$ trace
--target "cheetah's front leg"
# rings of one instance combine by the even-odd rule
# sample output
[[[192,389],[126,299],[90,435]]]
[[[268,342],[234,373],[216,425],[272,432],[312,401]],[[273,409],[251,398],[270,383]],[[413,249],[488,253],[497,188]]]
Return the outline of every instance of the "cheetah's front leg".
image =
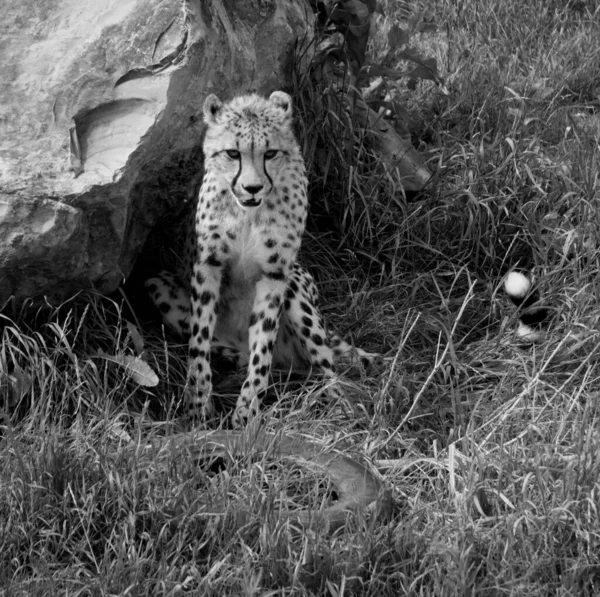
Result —
[[[249,327],[249,341],[250,353],[247,377],[243,384],[232,418],[233,426],[238,427],[242,426],[258,414],[262,395],[267,386],[273,357],[273,349],[276,341],[286,284],[282,275],[266,275],[256,283],[256,292]]]
[[[205,417],[211,413],[212,409],[211,395],[212,389],[212,377],[210,365],[211,342],[216,322],[216,307],[218,302],[222,273],[221,266],[200,261],[194,265],[191,283],[191,303],[188,372],[186,399],[187,414],[191,418]]]

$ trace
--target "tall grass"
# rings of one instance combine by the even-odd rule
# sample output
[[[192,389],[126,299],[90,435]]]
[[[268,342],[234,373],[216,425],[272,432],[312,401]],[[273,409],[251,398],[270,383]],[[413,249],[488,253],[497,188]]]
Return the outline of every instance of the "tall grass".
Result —
[[[276,433],[302,433],[371,464],[392,496],[391,508],[352,515],[342,528],[302,528],[289,513],[298,508],[318,509],[335,500],[335,492],[319,474],[285,465],[248,446],[248,457],[216,459],[185,438],[174,449],[163,441],[179,431],[176,411],[185,374],[185,348],[135,322],[127,305],[91,296],[33,318],[20,312],[2,319],[0,396],[4,401],[0,445],[0,595],[565,595],[594,595],[600,592],[599,260],[600,80],[600,13],[593,2],[438,1],[427,4],[441,28],[437,34],[424,34],[417,42],[441,64],[449,94],[425,81],[414,92],[401,86],[395,91],[414,117],[409,129],[434,173],[434,181],[421,196],[407,198],[387,180],[364,139],[324,81],[298,76],[295,94],[310,177],[312,219],[301,257],[320,282],[322,308],[329,324],[365,348],[386,352],[386,363],[344,375],[345,398],[334,402],[323,397],[320,384],[283,382],[275,389],[281,399],[267,408],[265,428]],[[513,334],[516,318],[500,291],[503,275],[516,265],[532,269],[553,316],[546,342],[520,347]],[[162,380],[157,388],[142,388],[103,354],[142,354]],[[383,3],[389,20],[401,16],[398,2]],[[235,395],[235,378],[226,376],[220,394]],[[146,331],[142,346],[135,331]]]

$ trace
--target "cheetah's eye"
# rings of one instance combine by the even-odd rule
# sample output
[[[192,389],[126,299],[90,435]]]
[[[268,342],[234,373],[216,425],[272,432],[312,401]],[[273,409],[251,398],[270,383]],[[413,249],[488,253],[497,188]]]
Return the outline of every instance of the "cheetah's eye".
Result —
[[[227,155],[232,159],[239,159],[240,155],[240,152],[237,150],[226,150]]]
[[[278,150],[266,150],[264,154],[264,158],[267,160],[273,159],[276,156],[278,152]]]

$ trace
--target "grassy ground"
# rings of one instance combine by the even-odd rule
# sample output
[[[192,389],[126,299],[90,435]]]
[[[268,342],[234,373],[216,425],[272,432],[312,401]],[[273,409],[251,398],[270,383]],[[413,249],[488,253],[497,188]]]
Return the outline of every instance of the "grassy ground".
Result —
[[[230,462],[215,461],[186,441],[177,449],[144,449],[178,431],[174,409],[185,373],[185,348],[140,334],[144,326],[123,319],[128,308],[105,300],[74,301],[50,314],[13,313],[3,321],[0,392],[5,401],[21,401],[3,421],[0,443],[0,595],[529,595],[594,595],[600,593],[599,247],[600,163],[600,14],[592,2],[437,1],[428,4],[441,30],[420,40],[425,53],[438,57],[449,93],[429,85],[396,92],[414,116],[412,134],[436,175],[427,195],[408,202],[374,181],[373,164],[357,132],[349,133],[355,153],[320,168],[312,164],[313,217],[302,256],[318,277],[326,319],[362,347],[385,352],[390,359],[368,372],[346,374],[347,400],[333,404],[322,397],[319,384],[291,383],[280,387],[281,399],[266,412],[268,430],[304,433],[377,468],[394,504],[384,512],[358,514],[337,530],[320,525],[304,532],[286,512],[307,505],[315,509],[335,498],[322,479],[279,464],[260,453]],[[553,314],[548,340],[532,347],[519,347],[514,338],[515,316],[501,292],[502,276],[515,264],[533,269]],[[104,358],[108,355],[143,353],[162,381],[157,389],[140,387],[119,364]],[[321,140],[319,159],[341,145]],[[389,1],[386,12],[392,17],[397,6]]]

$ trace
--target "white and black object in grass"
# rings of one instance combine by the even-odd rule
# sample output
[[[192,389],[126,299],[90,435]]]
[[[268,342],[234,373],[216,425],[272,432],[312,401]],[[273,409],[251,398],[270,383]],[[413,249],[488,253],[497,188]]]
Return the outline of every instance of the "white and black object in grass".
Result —
[[[504,288],[507,294],[513,303],[519,310],[519,326],[517,332],[518,338],[525,342],[530,343],[540,342],[545,339],[549,313],[548,307],[538,305],[539,299],[539,294],[538,290],[532,283],[531,279],[522,273],[515,271],[511,271],[504,280]]]

